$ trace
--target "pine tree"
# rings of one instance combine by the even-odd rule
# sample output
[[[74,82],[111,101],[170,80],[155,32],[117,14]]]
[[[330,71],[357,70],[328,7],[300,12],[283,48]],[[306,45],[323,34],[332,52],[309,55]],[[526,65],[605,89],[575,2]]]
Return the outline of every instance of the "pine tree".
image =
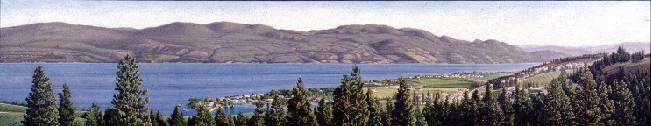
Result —
[[[220,108],[216,110],[215,115],[215,126],[227,126],[228,124],[228,115],[225,114],[222,108]]]
[[[188,117],[187,126],[197,126],[195,125],[196,123],[195,124],[196,116],[193,116],[189,118]]]
[[[85,124],[85,126],[101,126],[103,125],[103,121],[102,119],[103,115],[101,114],[99,106],[97,103],[98,102],[93,101],[91,104],[91,106],[90,111],[84,114],[84,118],[86,119]]]
[[[502,111],[500,108],[499,104],[496,100],[494,95],[492,91],[494,89],[493,88],[492,84],[487,84],[485,90],[486,88],[485,94],[482,100],[482,104],[481,111],[482,118],[481,124],[485,125],[496,126],[501,124],[502,116]]]
[[[334,98],[334,101],[338,101],[340,102],[335,102],[333,114],[335,118],[334,120],[336,125],[345,125],[343,126],[352,125],[361,126],[366,125],[369,119],[369,115],[368,104],[366,99],[366,95],[364,91],[364,82],[362,81],[359,66],[355,65],[350,76],[344,75],[342,81],[342,85],[335,89],[333,94]]]
[[[27,107],[23,122],[22,123],[27,126],[39,126],[58,125],[58,112],[55,99],[53,90],[52,89],[52,85],[49,78],[45,73],[43,67],[39,66],[36,69],[32,77],[32,84],[31,91],[28,96],[25,100],[27,103]]]
[[[331,103],[326,102],[325,99],[321,99],[318,104],[317,110],[316,111],[316,115],[317,121],[320,126],[332,126],[333,124],[333,118],[332,113],[333,111]]]
[[[603,83],[599,85],[599,97],[600,101],[599,106],[601,114],[602,122],[600,123],[607,125],[614,125],[615,122],[614,121],[612,117],[612,116],[614,112],[614,101],[610,99],[610,95],[608,94],[612,94],[612,90],[611,87],[604,83]]]
[[[580,92],[576,92],[578,97],[573,101],[578,104],[577,108],[578,108],[577,112],[581,112],[577,114],[577,118],[579,118],[578,123],[586,125],[598,125],[602,120],[602,116],[599,105],[600,100],[597,92],[597,85],[594,79],[592,74],[587,67],[583,67],[580,75],[579,84],[582,84],[582,89],[580,89]]]
[[[452,109],[449,98],[448,96],[445,96],[444,101],[443,99],[442,104],[438,104],[441,105],[438,107],[442,109],[439,109],[438,114],[440,117],[441,123],[445,125],[447,125],[454,124],[450,121],[451,119],[451,113]]]
[[[59,114],[59,126],[72,126],[74,122],[75,117],[74,113],[73,104],[71,101],[71,95],[70,90],[67,84],[64,84],[62,93],[59,93],[60,100],[59,103],[59,110],[58,108]]]
[[[264,118],[264,114],[266,113],[264,109],[263,110],[264,103],[260,102],[256,102],[255,104],[256,108],[254,112],[254,115],[248,120],[249,122],[247,123],[251,126],[263,126],[265,123]]]
[[[544,108],[545,104],[543,100],[544,98],[545,97],[541,94],[536,94],[531,98],[533,103],[533,114],[528,117],[532,117],[531,119],[531,123],[535,125],[544,125],[542,126],[548,125],[550,125],[546,123]]]
[[[248,122],[247,124],[248,120],[247,117],[246,117],[241,113],[240,112],[237,116],[237,120],[235,121],[237,121],[236,125],[239,126],[248,126]]]
[[[460,110],[460,118],[459,125],[464,126],[473,125],[479,123],[473,122],[475,117],[474,116],[474,111],[475,113],[473,102],[470,96],[469,95],[468,91],[465,91],[463,94],[463,100],[461,101]]]
[[[164,120],[160,113],[160,111],[157,111],[156,116],[156,124],[157,122],[159,126],[168,126],[167,122]]]
[[[399,87],[397,92],[394,97],[396,101],[395,102],[393,107],[394,107],[391,113],[392,117],[392,125],[406,126],[415,125],[415,117],[413,117],[412,113],[414,108],[412,102],[412,98],[410,94],[409,86],[405,81],[404,79],[400,78],[399,81]]]
[[[306,126],[315,125],[316,123],[316,118],[312,112],[310,108],[310,104],[309,99],[307,95],[307,91],[304,86],[302,78],[299,78],[297,82],[295,87],[293,88],[291,93],[293,97],[288,101],[287,110],[288,114],[287,123],[289,125],[302,126]]]
[[[614,121],[616,124],[614,125],[636,125],[635,117],[633,111],[636,105],[626,82],[622,81],[616,81],[615,85],[614,83],[615,88],[614,95],[614,113],[613,117]]]
[[[275,94],[272,94],[273,99],[272,106],[273,106],[272,109],[268,109],[266,113],[265,114],[265,125],[268,126],[281,126],[285,125],[286,119],[285,121],[286,116],[285,109],[284,111],[285,101],[280,96],[274,93]]]
[[[147,105],[149,101],[149,97],[147,95],[147,90],[142,85],[142,80],[138,71],[138,66],[134,58],[130,55],[126,55],[124,59],[119,61],[117,68],[118,67],[116,88],[117,94],[114,94],[113,98],[114,98],[111,102],[117,110],[118,125],[127,126],[132,126],[151,125],[148,117],[147,116]]]
[[[348,126],[352,125],[351,115],[350,113],[352,104],[351,101],[352,101],[350,97],[351,96],[350,85],[350,80],[349,80],[347,75],[343,75],[343,78],[341,82],[343,84],[338,87],[337,87],[333,93],[333,100],[335,101],[333,107],[333,123],[338,126]]]
[[[437,94],[434,96],[434,100],[430,101],[427,102],[424,108],[424,110],[423,115],[425,116],[425,120],[429,126],[430,125],[435,126],[440,125],[444,125],[443,122],[443,115],[442,110],[444,109],[441,104],[440,101],[440,94]]]
[[[149,119],[151,126],[159,126],[156,120],[156,115],[152,112],[154,111],[150,111],[149,114]]]
[[[564,91],[565,75],[563,72],[559,77],[551,81],[548,90],[548,95],[544,98],[545,103],[544,110],[546,117],[546,121],[550,125],[569,125],[573,115],[567,115],[573,111],[569,109],[571,105],[567,96]]]
[[[208,109],[204,106],[202,105],[198,105],[196,108],[197,114],[193,119],[193,125],[196,126],[211,126],[213,123],[214,125],[214,120]]]
[[[368,90],[367,89],[365,98],[366,96],[367,109],[366,109],[368,112],[368,126],[380,126],[382,125],[381,112],[380,107],[378,102],[373,94],[373,89],[372,91],[369,87]]]
[[[392,122],[392,111],[394,107],[393,106],[393,102],[389,101],[391,100],[386,100],[385,102],[385,106],[383,110],[382,108],[382,123],[386,126],[390,126],[395,125]]]
[[[425,116],[422,111],[422,110],[417,108],[413,110],[415,111],[411,113],[413,114],[413,115],[416,119],[415,118],[416,122],[415,120],[415,126],[428,126],[428,124],[425,118]]]
[[[533,104],[529,95],[529,94],[526,89],[521,89],[520,90],[518,86],[516,86],[515,94],[515,99],[513,107],[515,111],[514,117],[514,124],[519,125],[530,125],[531,120],[529,119],[534,118],[529,115],[532,115],[533,108]]]
[[[472,99],[472,109],[471,107],[472,113],[470,114],[472,118],[470,119],[472,119],[471,124],[478,125],[481,123],[481,116],[482,116],[480,111],[481,105],[481,99],[479,94],[479,90],[475,89],[477,90],[474,90],[471,97]]]
[[[513,108],[513,103],[511,99],[511,94],[509,94],[505,87],[504,88],[503,86],[500,94],[498,98],[498,101],[503,114],[502,123],[499,125],[506,126],[513,126],[514,124],[514,114],[515,110]]]
[[[185,126],[186,123],[184,118],[183,117],[183,113],[179,110],[179,106],[177,104],[174,109],[172,114],[169,119],[168,122],[170,125],[171,126]]]
[[[236,117],[230,116],[228,116],[227,126],[236,126],[236,123],[234,119]]]
[[[350,111],[351,115],[351,119],[355,121],[351,122],[356,126],[362,126],[366,125],[369,119],[368,115],[371,113],[367,110],[367,98],[364,89],[364,82],[362,81],[361,74],[359,67],[355,64],[352,69],[350,85],[351,94],[350,98],[352,103]]]

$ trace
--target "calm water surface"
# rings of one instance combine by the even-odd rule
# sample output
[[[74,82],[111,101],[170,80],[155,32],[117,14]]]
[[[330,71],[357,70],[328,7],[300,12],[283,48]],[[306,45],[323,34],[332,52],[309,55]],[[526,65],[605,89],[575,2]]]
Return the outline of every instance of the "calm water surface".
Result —
[[[139,70],[144,80],[144,86],[149,89],[150,102],[149,107],[154,110],[158,110],[168,115],[176,104],[184,104],[189,97],[216,97],[239,94],[263,93],[273,89],[291,88],[298,77],[303,77],[307,87],[337,87],[342,75],[351,72],[352,64],[174,64],[142,63]],[[103,107],[111,106],[110,102],[114,93],[117,63],[66,63],[62,64],[54,63],[0,63],[0,101],[12,101],[23,102],[29,91],[31,84],[31,77],[36,66],[44,66],[46,73],[50,78],[57,93],[61,91],[63,83],[67,83],[72,91],[74,106],[84,108],[89,107],[91,102],[95,100]],[[433,74],[463,72],[512,72],[522,70],[537,64],[446,64],[442,65],[422,64],[364,64],[360,66],[363,79],[387,79],[412,76],[419,74]],[[243,105],[232,111],[251,111],[253,106]]]

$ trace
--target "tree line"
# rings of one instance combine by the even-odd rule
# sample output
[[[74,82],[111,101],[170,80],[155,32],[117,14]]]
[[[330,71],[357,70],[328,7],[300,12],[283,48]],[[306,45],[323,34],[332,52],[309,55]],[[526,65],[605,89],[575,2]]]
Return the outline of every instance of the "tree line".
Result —
[[[391,100],[377,100],[370,88],[366,88],[358,66],[354,66],[350,74],[342,76],[341,83],[334,91],[331,99],[324,98],[314,105],[310,101],[310,97],[302,79],[298,79],[295,86],[288,93],[290,97],[286,99],[282,98],[276,93],[272,93],[273,102],[267,103],[262,101],[255,103],[256,109],[251,115],[228,115],[221,109],[217,109],[213,114],[206,107],[197,106],[197,115],[186,117],[176,105],[170,117],[162,117],[159,112],[148,111],[147,106],[149,100],[138,71],[138,67],[133,57],[128,54],[118,65],[116,92],[111,103],[114,107],[101,111],[97,104],[93,103],[91,109],[84,116],[86,126],[257,126],[436,126],[440,125],[479,126],[499,126],[570,125],[648,125],[651,116],[649,100],[649,85],[651,78],[648,72],[625,72],[621,74],[605,75],[593,72],[604,67],[585,67],[573,74],[564,73],[551,81],[546,93],[529,93],[528,89],[517,86],[512,90],[506,87],[494,88],[492,84],[486,84],[481,88],[465,92],[462,99],[457,100],[452,97],[439,94],[432,98],[422,99],[426,104],[422,106],[415,105],[413,94],[405,80],[399,78],[399,87]],[[64,84],[64,90],[60,95],[60,101],[57,107],[49,79],[41,66],[34,71],[32,91],[26,99],[28,108],[23,124],[32,126],[71,125],[74,118],[69,89]],[[594,79],[606,76],[612,80]],[[621,55],[619,51],[609,55]]]

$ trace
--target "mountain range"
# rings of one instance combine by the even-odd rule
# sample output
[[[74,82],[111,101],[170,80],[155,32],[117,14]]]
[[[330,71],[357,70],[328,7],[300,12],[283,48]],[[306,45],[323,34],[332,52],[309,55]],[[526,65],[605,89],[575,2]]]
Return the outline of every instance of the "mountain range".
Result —
[[[619,46],[621,46],[630,52],[645,51],[643,52],[647,53],[651,51],[651,44],[647,42],[624,42],[619,44],[611,45],[606,45],[584,46],[569,46],[547,45],[516,45],[528,52],[550,51],[560,53],[561,55],[576,56],[584,54],[598,53],[609,52],[615,52]]]
[[[525,49],[492,39],[467,41],[444,36],[438,36],[423,30],[408,28],[396,28],[384,25],[366,24],[343,25],[332,29],[308,31],[297,31],[277,29],[266,25],[258,24],[242,24],[227,22],[218,22],[206,24],[182,23],[178,22],[143,29],[121,28],[110,28],[54,22],[56,23],[42,23],[0,28],[0,62],[115,62],[127,54],[132,54],[141,62],[172,62],[195,63],[422,63],[445,64],[485,64],[539,62],[561,57],[572,55],[553,50],[532,48]]]

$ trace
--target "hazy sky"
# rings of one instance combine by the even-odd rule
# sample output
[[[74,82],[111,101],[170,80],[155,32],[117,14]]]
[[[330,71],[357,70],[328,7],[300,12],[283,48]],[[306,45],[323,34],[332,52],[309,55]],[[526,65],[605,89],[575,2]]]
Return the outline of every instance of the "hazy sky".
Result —
[[[650,38],[650,1],[624,2],[469,2],[465,1],[453,2],[247,2],[241,1],[237,2],[159,1],[67,1],[63,0],[49,1],[29,1],[1,0],[0,7],[0,27],[7,27],[33,23],[56,22],[61,22],[109,27],[124,27],[141,28],[152,27],[173,22],[207,23],[225,21],[238,23],[257,24],[265,24],[280,29],[307,31],[329,29],[346,24],[384,24],[399,28],[407,27],[427,30],[438,36],[446,35],[452,37],[471,41],[475,39],[495,39],[512,44],[546,44],[579,46],[584,45],[593,45],[614,44],[622,42],[648,42]]]

